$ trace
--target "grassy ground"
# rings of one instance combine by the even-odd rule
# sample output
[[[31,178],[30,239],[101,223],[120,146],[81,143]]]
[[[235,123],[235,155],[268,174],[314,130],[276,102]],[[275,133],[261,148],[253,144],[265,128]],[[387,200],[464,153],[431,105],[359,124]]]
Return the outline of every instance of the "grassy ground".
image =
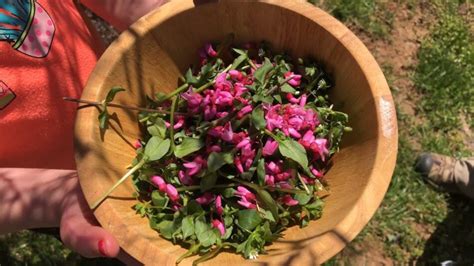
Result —
[[[367,45],[383,68],[397,104],[400,142],[397,164],[390,188],[380,208],[362,233],[343,251],[327,263],[328,265],[391,264],[437,264],[445,260],[453,260],[461,264],[474,264],[474,204],[469,200],[436,192],[422,182],[412,168],[417,154],[422,151],[434,151],[459,157],[471,155],[474,150],[472,130],[473,126],[474,102],[474,49],[472,7],[463,1],[436,1],[396,0],[389,1],[361,0],[311,0],[346,23]],[[86,260],[64,248],[54,238],[27,231],[0,237],[0,265],[91,265],[118,264],[114,261]]]

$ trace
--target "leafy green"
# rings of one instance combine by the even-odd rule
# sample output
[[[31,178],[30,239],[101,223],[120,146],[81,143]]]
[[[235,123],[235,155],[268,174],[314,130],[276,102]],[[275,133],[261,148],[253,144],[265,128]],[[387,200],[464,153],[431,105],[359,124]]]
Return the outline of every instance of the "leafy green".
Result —
[[[195,152],[199,150],[203,147],[204,147],[204,143],[201,139],[195,138],[185,137],[180,145],[175,146],[174,155],[178,158],[182,158]]]
[[[160,159],[169,151],[170,145],[170,140],[168,139],[161,139],[160,137],[154,136],[153,136],[148,142],[145,147],[145,154],[148,158],[149,161],[155,161]]]

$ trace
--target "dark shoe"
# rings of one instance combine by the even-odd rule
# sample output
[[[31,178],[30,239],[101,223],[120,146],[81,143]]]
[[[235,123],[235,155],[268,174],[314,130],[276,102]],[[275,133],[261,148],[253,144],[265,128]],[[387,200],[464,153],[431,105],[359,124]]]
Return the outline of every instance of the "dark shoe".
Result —
[[[447,192],[454,193],[462,193],[457,186],[454,176],[454,168],[456,161],[454,158],[438,154],[432,153],[424,153],[419,155],[416,161],[415,167],[415,171],[421,174],[424,180],[436,188]]]

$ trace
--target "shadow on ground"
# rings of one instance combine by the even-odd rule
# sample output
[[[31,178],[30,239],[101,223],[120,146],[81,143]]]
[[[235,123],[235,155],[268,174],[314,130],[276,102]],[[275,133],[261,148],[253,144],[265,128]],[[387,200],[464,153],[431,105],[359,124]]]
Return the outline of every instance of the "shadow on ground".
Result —
[[[428,240],[425,245],[424,252],[420,258],[416,262],[423,265],[434,265],[447,260],[451,260],[455,262],[459,265],[474,265],[474,200],[470,200],[459,196],[452,196],[448,199],[449,207],[449,211],[447,217],[438,226],[435,231]]]

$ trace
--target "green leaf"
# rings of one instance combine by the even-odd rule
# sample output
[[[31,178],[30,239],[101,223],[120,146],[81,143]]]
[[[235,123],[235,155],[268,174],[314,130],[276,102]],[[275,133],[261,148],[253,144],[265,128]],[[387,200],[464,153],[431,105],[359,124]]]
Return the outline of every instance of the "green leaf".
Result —
[[[256,80],[263,84],[265,80],[265,78],[268,73],[273,67],[273,65],[271,61],[267,58],[265,58],[265,63],[259,68],[255,71],[254,76]]]
[[[202,178],[200,183],[201,191],[204,192],[208,190],[209,190],[215,186],[217,179],[217,174],[214,172],[208,174]]]
[[[107,94],[106,96],[105,103],[109,103],[112,102],[118,92],[126,91],[124,90],[126,89],[119,87],[113,87]]]
[[[204,211],[201,205],[194,200],[190,200],[186,206],[185,204],[185,213],[189,214],[187,215],[192,215],[203,214],[204,212]]]
[[[182,221],[181,230],[182,228],[183,234],[183,238],[185,239],[188,237],[193,235],[194,233],[194,217],[192,216],[186,216]]]
[[[158,136],[164,139],[166,137],[166,133],[167,129],[165,122],[162,118],[156,118],[155,123],[147,128],[148,133],[153,136]]]
[[[173,221],[165,220],[163,220],[154,226],[153,228],[158,230],[161,233],[159,234],[165,238],[170,239],[171,239],[173,234],[174,233],[176,229],[174,225],[175,225]]]
[[[279,150],[280,152],[283,156],[296,162],[300,165],[305,169],[308,169],[308,160],[305,148],[299,143],[296,141],[292,139],[286,139],[284,140],[278,140],[279,144]]]
[[[266,120],[265,120],[263,108],[260,106],[259,106],[252,111],[251,120],[256,129],[260,130],[265,129],[266,125]]]
[[[155,136],[153,136],[148,142],[145,147],[145,154],[148,158],[149,161],[155,161],[161,159],[168,152],[170,147],[170,143],[171,143],[169,139],[163,139],[159,137]]]
[[[246,55],[246,51],[239,49],[235,48],[231,49],[240,55]]]
[[[168,203],[169,199],[161,194],[160,192],[155,190],[156,191],[153,191],[151,196],[152,198],[152,202],[154,206],[162,208],[166,207]]]
[[[292,86],[287,83],[284,83],[281,87],[281,91],[284,92],[294,94],[296,91]]]
[[[193,74],[191,68],[189,68],[185,74],[184,79],[185,77],[186,83],[194,85],[198,83],[199,81]]]
[[[258,196],[260,200],[263,204],[264,208],[270,210],[270,211],[273,216],[274,220],[279,220],[278,209],[277,204],[269,192],[263,189],[257,189],[256,191]]]
[[[231,67],[231,70],[234,70],[238,68],[243,62],[247,60],[248,56],[246,53],[242,53],[244,54],[240,54],[240,56],[235,59]]]
[[[200,243],[203,247],[208,247],[213,245],[216,241],[217,240],[212,228],[209,224],[207,224],[203,218],[197,218],[195,222],[195,228],[194,230],[197,237]]]
[[[279,103],[282,104],[283,102],[282,103],[282,99],[281,95],[277,94],[272,97]]]
[[[303,206],[307,204],[313,197],[312,193],[308,195],[307,193],[296,193],[293,198],[299,202],[299,205]]]
[[[264,158],[260,158],[257,165],[257,171],[258,181],[259,185],[264,185],[265,183],[265,177],[266,173],[265,169]]]
[[[99,128],[102,129],[107,129],[108,127],[109,113],[108,115],[107,108],[103,108],[105,109],[100,113],[98,117],[99,123]]]
[[[246,230],[250,231],[252,230],[262,222],[262,219],[256,210],[252,209],[248,209],[246,210],[242,210],[238,211],[237,216],[238,214],[238,224],[243,228]]]
[[[232,188],[228,188],[224,189],[224,190],[222,194],[225,198],[230,198],[234,196],[236,192],[236,190]]]
[[[200,139],[188,137],[185,137],[180,145],[177,145],[175,148],[174,153],[177,158],[182,158],[199,150],[203,147],[204,147],[204,142]]]
[[[233,163],[233,157],[232,153],[228,152],[226,153],[222,153],[212,152],[207,159],[208,169],[209,172],[215,172],[219,169],[226,164],[230,164]]]

